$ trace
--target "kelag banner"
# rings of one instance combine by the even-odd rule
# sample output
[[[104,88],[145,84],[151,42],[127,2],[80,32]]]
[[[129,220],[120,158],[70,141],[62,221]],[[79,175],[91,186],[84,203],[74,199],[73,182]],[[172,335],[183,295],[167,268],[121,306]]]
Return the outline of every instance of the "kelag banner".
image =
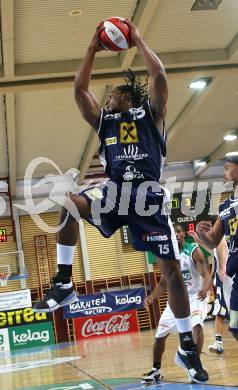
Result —
[[[42,323],[30,325],[27,325],[10,328],[8,329],[9,337],[10,349],[13,350],[24,348],[32,347],[49,345],[54,343],[54,336],[53,327],[51,322],[46,322]]]
[[[133,289],[128,289],[102,293],[98,293],[91,295],[81,295],[76,302],[64,307],[64,318],[82,317],[87,316],[106,314],[112,312],[118,312],[125,311],[142,309],[145,296],[145,292],[144,288],[135,288]]]

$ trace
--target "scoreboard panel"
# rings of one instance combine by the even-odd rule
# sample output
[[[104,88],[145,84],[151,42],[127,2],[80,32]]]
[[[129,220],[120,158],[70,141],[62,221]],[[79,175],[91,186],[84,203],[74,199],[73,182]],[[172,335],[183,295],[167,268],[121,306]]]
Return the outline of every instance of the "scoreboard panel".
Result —
[[[6,229],[4,228],[0,228],[0,242],[7,242],[7,238]]]
[[[174,195],[169,207],[171,208],[171,219],[173,223],[182,225],[186,232],[191,232],[195,231],[196,226],[199,221],[204,220],[210,220],[211,216],[209,215],[210,207],[210,193],[202,194],[195,191],[191,194],[187,194],[179,193]]]

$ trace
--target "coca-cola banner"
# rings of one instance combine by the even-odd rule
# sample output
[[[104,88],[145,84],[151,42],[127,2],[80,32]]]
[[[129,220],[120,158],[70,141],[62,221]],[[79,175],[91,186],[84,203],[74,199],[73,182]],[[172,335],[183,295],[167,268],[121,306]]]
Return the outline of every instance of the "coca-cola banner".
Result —
[[[102,293],[97,293],[93,295],[81,295],[76,302],[64,307],[64,313],[63,311],[64,318],[81,317],[96,315],[105,314],[113,312],[119,312],[123,311],[143,309],[143,303],[145,296],[145,292],[144,288],[140,288],[128,289]]]
[[[114,313],[101,315],[84,318],[78,318],[73,320],[76,339],[79,340],[95,337],[112,336],[120,334],[126,334],[136,332],[139,330],[136,311],[126,311],[128,312]]]

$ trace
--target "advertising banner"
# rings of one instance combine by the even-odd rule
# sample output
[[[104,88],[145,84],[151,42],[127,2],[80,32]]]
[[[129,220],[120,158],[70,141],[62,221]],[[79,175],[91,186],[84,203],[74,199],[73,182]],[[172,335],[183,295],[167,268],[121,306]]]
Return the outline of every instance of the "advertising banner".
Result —
[[[8,329],[0,329],[0,349],[1,353],[3,351],[9,351],[10,349],[8,333]]]
[[[5,311],[0,311],[0,328],[4,328],[21,325],[38,323],[47,322],[51,320],[52,315],[48,313],[37,313],[33,312],[32,307],[22,309]]]
[[[97,337],[113,336],[118,335],[126,334],[136,332],[139,330],[136,311],[106,314],[102,315],[83,318],[77,318],[73,320],[75,333],[77,340],[82,340]]]
[[[17,309],[21,308],[30,307],[32,306],[31,296],[30,289],[26,289],[28,290],[21,290],[2,293],[0,293],[0,311],[4,311],[12,309]]]
[[[52,324],[51,322],[47,322],[43,323],[35,324],[32,325],[20,326],[8,329],[9,335],[10,350],[17,350],[17,349],[33,347],[49,345],[54,343],[54,336]]]
[[[88,316],[105,314],[113,312],[117,312],[133,310],[143,309],[143,303],[145,296],[145,290],[142,286],[141,288],[128,289],[102,293],[98,293],[91,295],[81,295],[77,301],[69,305],[64,307],[64,313],[63,311],[64,318],[83,317]]]

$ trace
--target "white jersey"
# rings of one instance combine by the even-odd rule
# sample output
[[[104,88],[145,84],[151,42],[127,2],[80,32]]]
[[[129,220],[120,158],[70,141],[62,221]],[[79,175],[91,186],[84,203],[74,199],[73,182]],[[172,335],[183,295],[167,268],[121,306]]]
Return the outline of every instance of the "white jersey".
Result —
[[[198,248],[199,248],[198,244],[197,244],[193,242],[185,242],[180,252],[180,263],[184,281],[189,295],[197,295],[202,285],[202,278],[198,271],[192,258],[193,252]]]
[[[197,295],[200,290],[202,283],[202,278],[197,270],[192,258],[193,253],[195,249],[199,248],[198,244],[194,243],[186,242],[182,248],[180,252],[180,259],[181,269],[186,287],[188,292],[190,307],[192,326],[201,325],[203,328],[203,323],[207,315],[207,302],[204,300],[198,300]],[[166,336],[171,333],[177,332],[176,321],[173,313],[168,303],[160,319],[155,336],[157,338],[162,338]]]

